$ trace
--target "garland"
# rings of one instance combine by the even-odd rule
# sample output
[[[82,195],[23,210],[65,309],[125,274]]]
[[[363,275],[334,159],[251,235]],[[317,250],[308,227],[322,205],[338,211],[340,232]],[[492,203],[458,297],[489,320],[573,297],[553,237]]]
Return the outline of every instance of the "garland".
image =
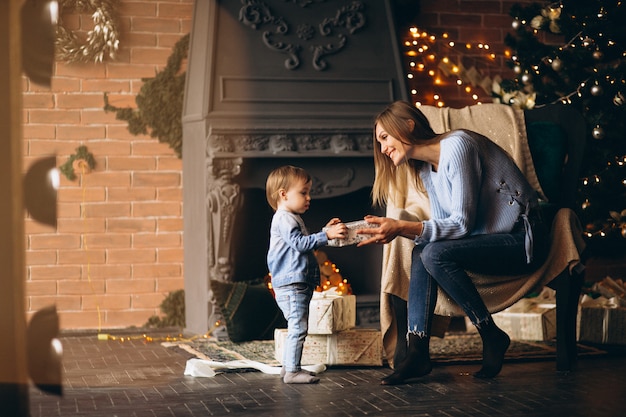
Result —
[[[57,57],[61,60],[68,63],[83,62],[102,62],[105,56],[113,59],[119,47],[117,17],[114,12],[118,0],[59,0],[59,16],[57,28],[57,38],[56,43]],[[72,10],[79,13],[83,12],[91,14],[94,24],[93,29],[88,32],[86,39],[83,44],[74,32],[64,27],[61,16],[64,10]]]
[[[186,73],[183,67],[184,62],[188,55],[190,34],[186,34],[176,43],[164,69],[158,72],[154,78],[142,78],[143,85],[135,99],[137,108],[121,108],[111,104],[107,94],[103,95],[105,103],[104,110],[108,112],[115,112],[117,120],[123,120],[127,122],[129,132],[134,135],[147,134],[158,139],[162,143],[167,143],[176,153],[178,157],[182,157],[182,118],[184,91]]]
[[[95,159],[92,153],[89,152],[86,146],[82,145],[76,148],[76,153],[71,155],[65,163],[58,168],[64,176],[65,175],[68,180],[73,180],[77,178],[76,173],[89,173],[95,166]]]

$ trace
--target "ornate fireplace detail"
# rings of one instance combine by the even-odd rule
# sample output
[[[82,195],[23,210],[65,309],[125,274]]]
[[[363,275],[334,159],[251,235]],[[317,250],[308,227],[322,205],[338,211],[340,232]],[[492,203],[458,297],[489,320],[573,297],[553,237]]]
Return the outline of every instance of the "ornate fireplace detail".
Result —
[[[352,35],[367,23],[363,12],[364,6],[363,2],[354,1],[338,9],[333,17],[326,17],[317,26],[319,32],[316,32],[314,25],[308,22],[302,23],[297,26],[295,33],[300,40],[312,51],[312,65],[318,71],[326,70],[328,63],[324,60],[325,56],[338,53],[345,48],[348,37],[339,30],[347,31],[348,35]],[[286,16],[276,16],[266,3],[254,0],[246,0],[239,12],[239,20],[245,25],[255,30],[270,26],[270,28],[262,33],[262,41],[270,50],[288,55],[284,63],[285,69],[296,70],[301,64],[300,53],[304,49],[302,45],[288,42],[286,36],[293,29]],[[324,44],[309,42],[314,39],[316,34],[322,35],[326,41],[330,36],[336,35],[329,43]],[[306,7],[312,4],[310,0],[297,2],[300,7]],[[316,14],[309,15],[317,18]]]
[[[183,118],[183,176],[185,298],[187,331],[205,333],[215,321],[215,311],[209,284],[211,280],[232,281],[238,265],[234,264],[239,246],[233,242],[233,233],[239,224],[238,215],[246,210],[245,191],[264,188],[267,173],[278,165],[292,164],[304,167],[314,178],[314,198],[329,200],[371,187],[373,176],[371,122],[374,115],[392,100],[407,97],[404,75],[396,43],[395,30],[391,25],[391,2],[384,0],[264,0],[195,0]],[[378,285],[380,269],[372,265],[363,279],[371,280]],[[277,51],[288,54],[287,65],[275,59]],[[378,259],[360,252],[358,262]],[[324,61],[333,52],[332,66]],[[265,251],[264,243],[260,241],[256,250]],[[331,40],[322,46],[319,37]],[[301,54],[306,47],[312,56]],[[351,206],[355,200],[350,196],[347,205]],[[364,204],[363,211],[370,209],[370,204]],[[312,22],[320,22],[316,29]]]

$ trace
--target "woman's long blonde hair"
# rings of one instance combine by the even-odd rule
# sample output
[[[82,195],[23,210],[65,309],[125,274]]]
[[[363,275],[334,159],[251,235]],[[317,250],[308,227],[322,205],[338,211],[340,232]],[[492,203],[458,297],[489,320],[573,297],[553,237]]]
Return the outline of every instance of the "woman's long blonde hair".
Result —
[[[373,145],[374,151],[375,178],[372,190],[373,203],[383,207],[396,193],[401,196],[407,194],[409,177],[415,182],[418,189],[423,191],[423,186],[417,174],[423,163],[417,160],[407,160],[405,164],[396,167],[390,158],[382,153],[380,145],[376,139],[376,126],[380,124],[389,134],[407,145],[414,145],[433,138],[438,135],[432,129],[428,120],[416,107],[405,101],[397,101],[392,103],[380,113],[376,117],[374,121]],[[409,123],[410,119],[414,124]]]

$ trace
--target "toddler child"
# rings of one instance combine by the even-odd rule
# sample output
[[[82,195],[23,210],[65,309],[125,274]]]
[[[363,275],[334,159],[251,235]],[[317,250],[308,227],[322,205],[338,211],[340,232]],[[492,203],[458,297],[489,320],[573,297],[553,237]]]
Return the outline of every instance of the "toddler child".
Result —
[[[337,218],[331,219],[326,226],[326,230],[313,234],[309,234],[300,215],[309,209],[311,199],[310,192],[312,185],[312,178],[304,169],[292,166],[282,166],[272,171],[267,178],[266,187],[266,196],[268,202],[275,212],[272,219],[270,230],[270,239],[267,262],[277,303],[284,315],[288,325],[287,337],[283,352],[283,367],[281,375],[285,384],[307,384],[320,382],[318,377],[301,369],[301,361],[303,346],[308,330],[309,305],[315,288],[320,282],[319,266],[314,254],[314,250],[327,244],[329,239],[344,238],[348,228]]]

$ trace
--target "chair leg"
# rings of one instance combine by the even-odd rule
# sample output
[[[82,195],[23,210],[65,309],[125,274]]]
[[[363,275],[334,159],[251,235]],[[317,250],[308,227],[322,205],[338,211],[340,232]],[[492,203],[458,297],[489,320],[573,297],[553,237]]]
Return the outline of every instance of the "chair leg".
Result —
[[[571,276],[568,271],[564,271],[558,277],[547,285],[556,291],[556,365],[558,371],[570,371],[574,369],[577,359],[577,349],[576,330],[579,299],[582,287],[583,279],[583,274],[574,272]]]

